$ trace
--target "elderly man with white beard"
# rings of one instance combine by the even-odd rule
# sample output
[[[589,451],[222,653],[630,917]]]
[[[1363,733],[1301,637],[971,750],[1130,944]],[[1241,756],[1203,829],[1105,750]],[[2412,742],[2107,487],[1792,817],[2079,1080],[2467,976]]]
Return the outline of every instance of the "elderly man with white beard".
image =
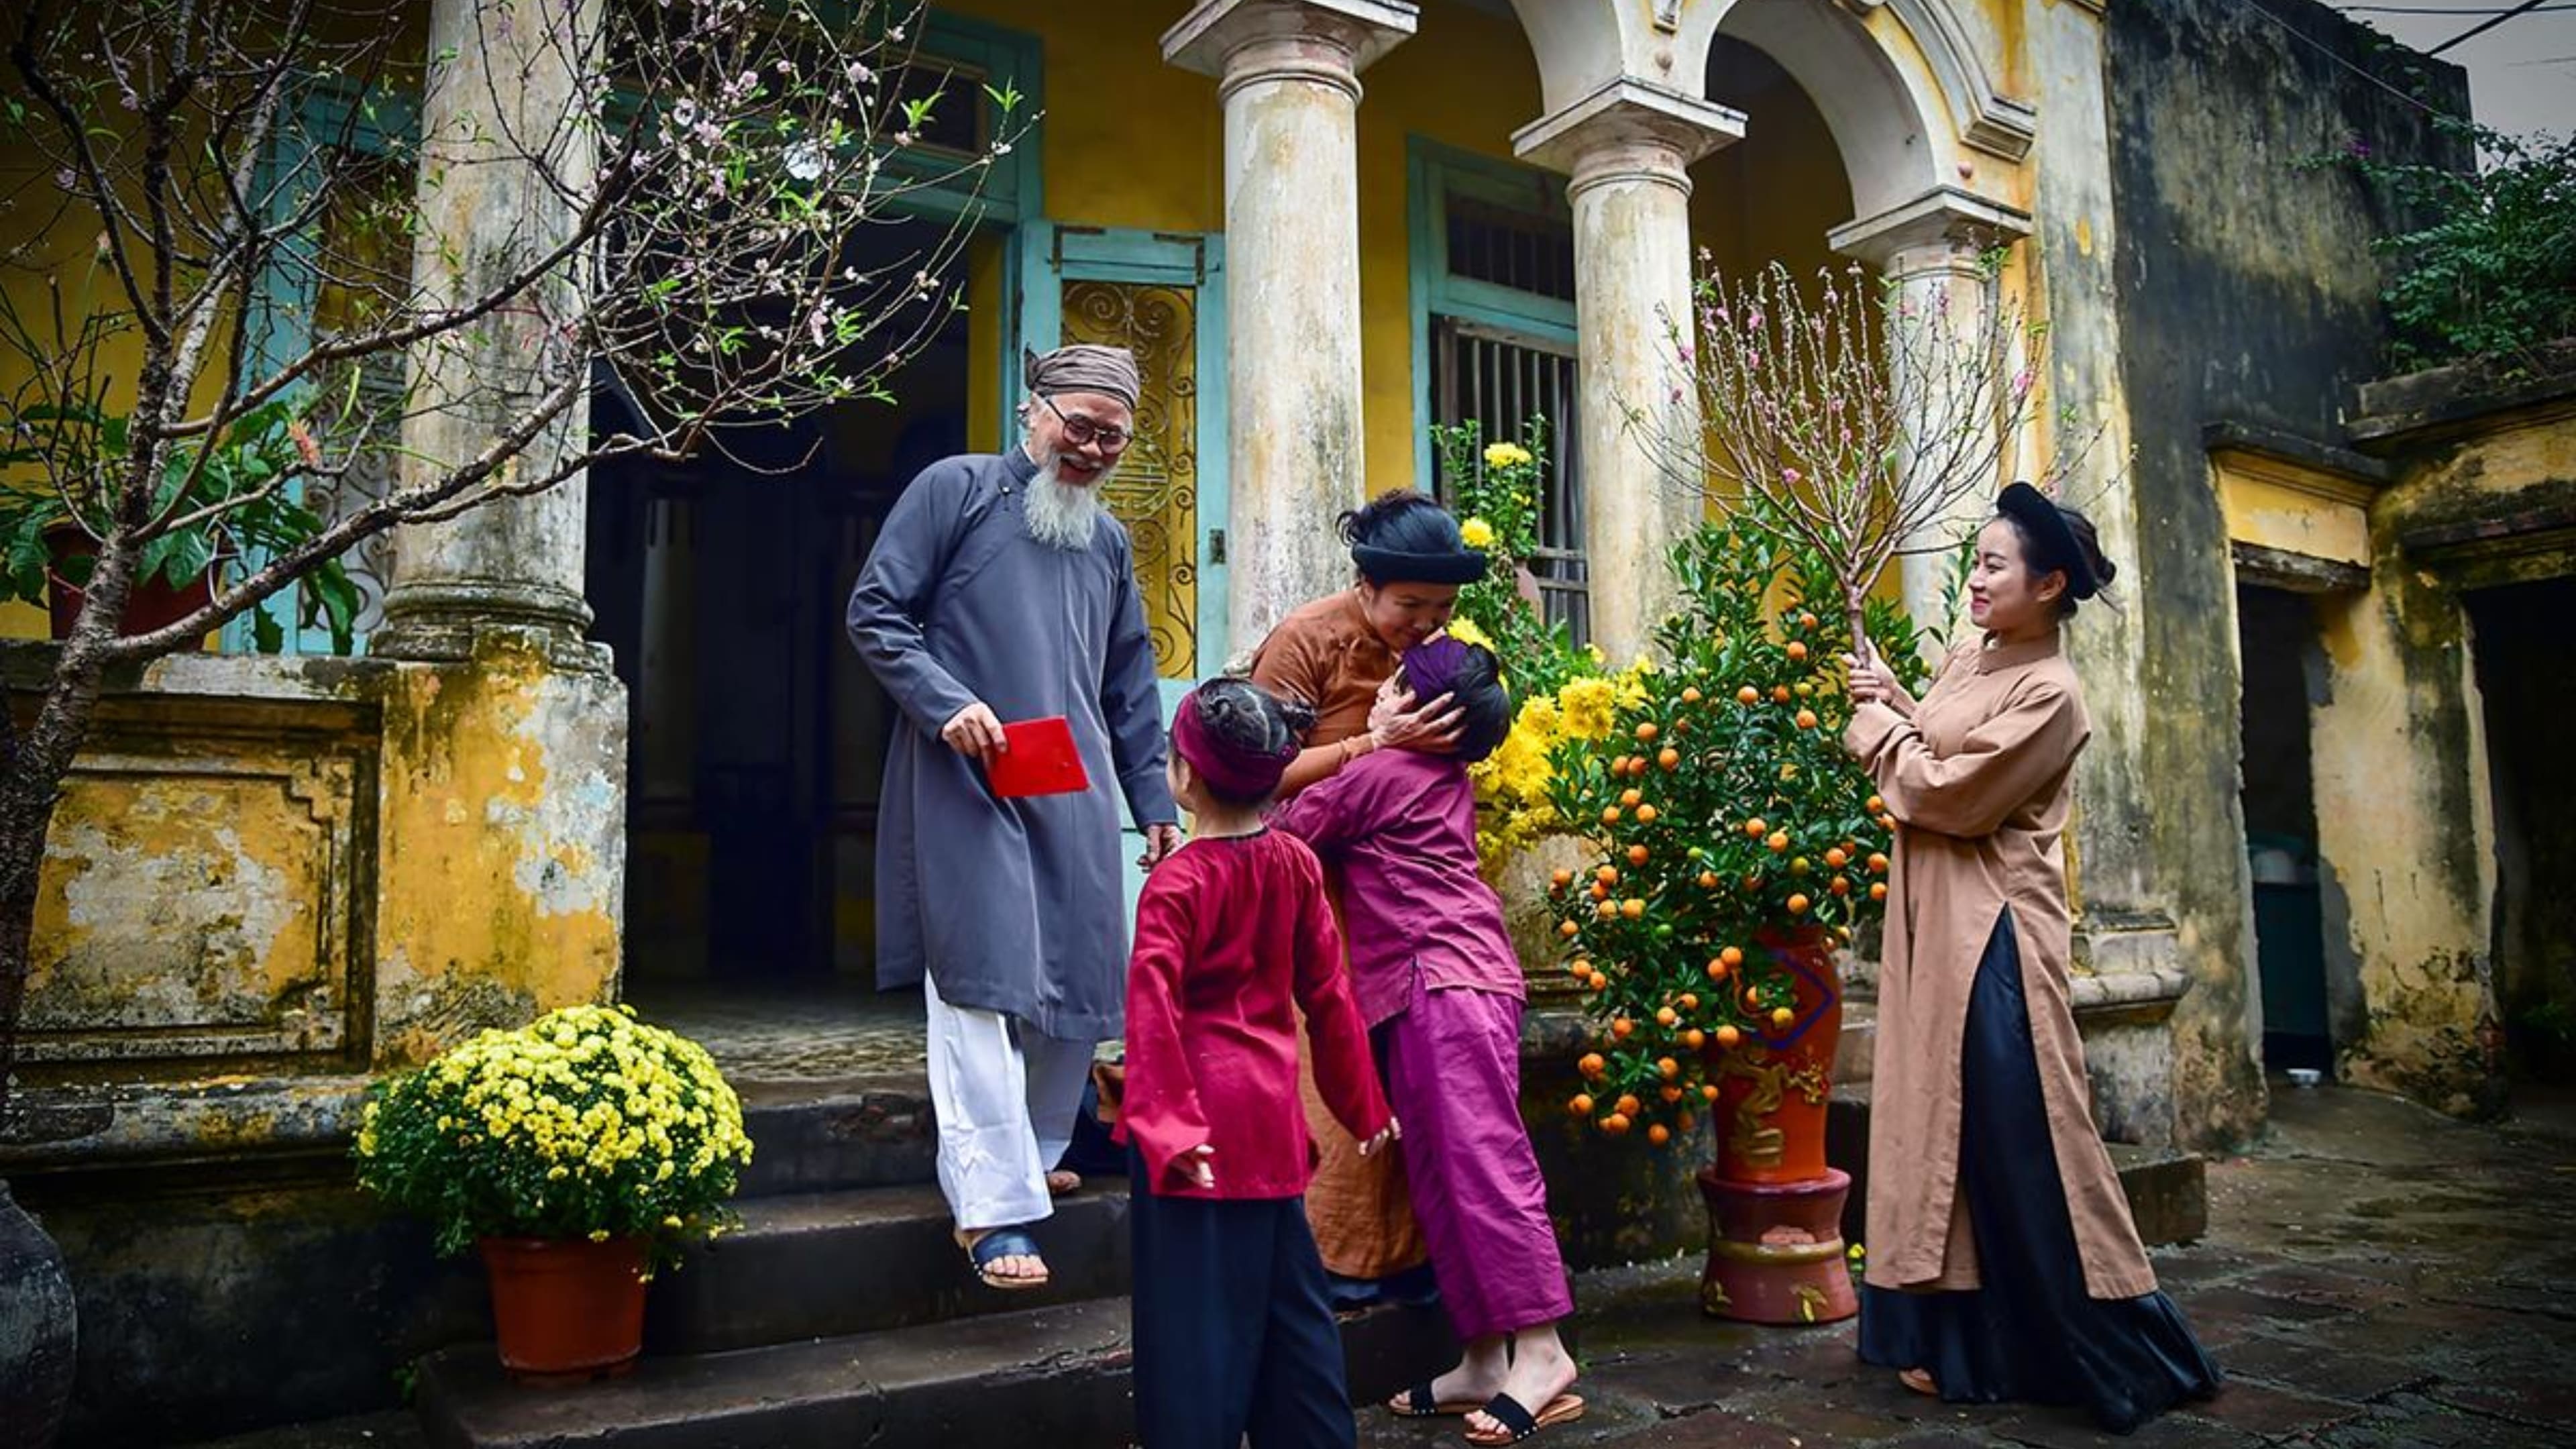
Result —
[[[1128,534],[1098,496],[1129,440],[1140,380],[1125,349],[1078,345],[1026,359],[1023,443],[1001,455],[946,458],[922,472],[899,498],[849,600],[847,626],[859,652],[913,726],[896,732],[886,760],[877,860],[879,986],[924,982],[930,1088],[937,1121],[937,1176],[971,1265],[988,1286],[1017,1289],[1043,1285],[1048,1271],[1025,1227],[1052,1211],[1049,1171],[1067,1148],[1096,1043],[1121,1034],[1128,942],[1116,789],[1145,833],[1148,867],[1179,847],[1178,813],[1166,783],[1155,657],[1142,615]],[[1002,799],[988,784],[984,764],[1007,747],[1002,722],[1065,717],[1090,783],[1080,792]]]

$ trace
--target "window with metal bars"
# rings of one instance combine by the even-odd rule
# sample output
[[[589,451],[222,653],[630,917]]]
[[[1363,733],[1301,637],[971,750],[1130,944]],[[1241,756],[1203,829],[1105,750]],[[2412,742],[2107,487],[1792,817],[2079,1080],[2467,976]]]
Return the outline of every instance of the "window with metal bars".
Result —
[[[1570,214],[1562,199],[1561,177],[1416,142],[1414,156],[1417,275],[1427,412],[1443,426],[1475,422],[1486,441],[1519,440],[1533,415],[1548,424],[1537,551],[1527,564],[1537,580],[1547,619],[1565,626],[1578,642],[1589,639],[1589,605],[1581,460],[1578,454],[1574,306],[1576,279]],[[1435,485],[1446,498],[1452,481],[1435,475]],[[1440,466],[1425,448],[1425,464]]]
[[[1441,424],[1477,423],[1486,440],[1517,439],[1533,414],[1548,420],[1548,457],[1544,457],[1537,548],[1527,563],[1539,586],[1547,620],[1564,625],[1579,644],[1589,638],[1588,574],[1575,421],[1576,358],[1574,347],[1524,333],[1447,317],[1434,318],[1434,412]],[[1452,479],[1439,479],[1442,497],[1450,496]]]

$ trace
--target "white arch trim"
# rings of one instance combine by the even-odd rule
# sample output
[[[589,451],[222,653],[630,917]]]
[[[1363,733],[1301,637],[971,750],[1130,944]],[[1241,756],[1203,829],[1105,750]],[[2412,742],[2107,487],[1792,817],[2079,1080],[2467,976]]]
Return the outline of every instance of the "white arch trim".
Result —
[[[1893,13],[1923,53],[1937,78],[1959,136],[1968,145],[2018,163],[2027,155],[2035,138],[2036,107],[2030,102],[2000,94],[1986,61],[1986,49],[1950,0],[1838,0],[1845,8],[1862,17],[1883,8]]]
[[[1821,110],[1849,171],[1857,214],[1870,217],[1958,180],[1968,149],[2020,163],[2035,139],[2036,110],[2030,103],[1998,94],[1987,54],[1996,40],[1955,0],[1511,0],[1539,67],[1546,112],[1553,117],[1624,81],[1705,97],[1709,51],[1720,32],[1756,45],[1791,73]],[[1885,40],[1870,18],[1884,9],[1911,44]]]

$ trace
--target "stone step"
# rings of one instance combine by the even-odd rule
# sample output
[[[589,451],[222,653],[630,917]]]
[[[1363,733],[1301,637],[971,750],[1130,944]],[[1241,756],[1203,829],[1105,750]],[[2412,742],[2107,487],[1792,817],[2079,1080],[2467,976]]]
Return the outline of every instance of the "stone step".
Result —
[[[1041,1437],[1047,1449],[1119,1449],[1133,1439],[1127,1302],[1097,1299],[879,1332],[699,1355],[647,1357],[628,1376],[573,1390],[523,1388],[505,1378],[488,1344],[443,1350],[419,1365],[417,1409],[432,1449],[839,1449],[847,1445],[1008,1444]],[[1455,1347],[1437,1310],[1387,1307],[1344,1320],[1343,1341],[1354,1402],[1377,1401],[1455,1361]]]
[[[1041,1432],[1049,1449],[1116,1449],[1132,1440],[1126,1303],[1094,1300],[890,1331],[702,1355],[646,1358],[624,1377],[569,1390],[521,1387],[506,1379],[489,1345],[448,1349],[421,1361],[417,1405],[427,1440],[434,1449],[754,1449],[836,1449],[849,1445],[1006,1444]]]
[[[744,1105],[746,1131],[754,1145],[753,1161],[741,1180],[740,1195],[745,1198],[869,1187],[927,1183],[934,1180],[935,1132],[926,1077],[896,1075],[833,1081],[738,1082]]]
[[[2196,1242],[2209,1230],[2205,1162],[2199,1155],[2182,1150],[2113,1143],[2107,1145],[2142,1241],[2150,1247]]]
[[[868,1332],[1125,1293],[1129,1278],[1126,1183],[1105,1177],[1057,1203],[1054,1215],[1030,1228],[1051,1270],[1047,1289],[1005,1293],[978,1284],[953,1238],[948,1208],[936,1187],[926,1184],[754,1197],[740,1202],[740,1230],[691,1249],[678,1270],[658,1276],[648,1298],[647,1348],[654,1353],[701,1353]]]

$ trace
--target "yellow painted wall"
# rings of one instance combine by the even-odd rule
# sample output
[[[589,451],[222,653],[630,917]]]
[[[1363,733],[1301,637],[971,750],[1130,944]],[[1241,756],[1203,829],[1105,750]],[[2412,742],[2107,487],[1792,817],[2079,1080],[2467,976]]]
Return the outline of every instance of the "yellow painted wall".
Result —
[[[1193,233],[1224,230],[1223,123],[1214,80],[1161,63],[1158,37],[1181,7],[1103,6],[1076,16],[1042,0],[954,0],[941,10],[1011,28],[1038,38],[1043,48],[1045,112],[1032,142],[1041,150],[1046,218],[1063,224]],[[1510,133],[1541,113],[1536,66],[1516,24],[1455,5],[1427,6],[1419,33],[1366,72],[1357,130],[1367,474],[1370,490],[1414,482],[1416,432],[1425,423],[1414,395],[1405,158],[1410,136],[1508,160]],[[1001,327],[999,249],[987,242],[970,261],[969,300],[977,430],[990,429]]]
[[[1543,114],[1536,63],[1517,23],[1450,5],[1425,5],[1420,33],[1362,76],[1368,93],[1360,108],[1359,159],[1365,425],[1369,492],[1431,482],[1415,472],[1418,436],[1430,421],[1425,399],[1417,395],[1413,367],[1407,181],[1407,136],[1417,136],[1452,148],[1510,161],[1510,134]]]
[[[1695,243],[1710,254],[1705,264],[1729,276],[1746,276],[1776,260],[1803,282],[1822,268],[1849,264],[1826,244],[1828,231],[1854,218],[1851,195],[1838,148],[1820,113],[1797,82],[1758,50],[1721,35],[1712,60],[1718,83],[1713,99],[1746,113],[1745,137],[1692,166],[1691,224]]]
[[[2212,457],[2230,541],[2365,569],[2371,561],[2368,497],[2370,489],[2275,460],[2224,449]]]

